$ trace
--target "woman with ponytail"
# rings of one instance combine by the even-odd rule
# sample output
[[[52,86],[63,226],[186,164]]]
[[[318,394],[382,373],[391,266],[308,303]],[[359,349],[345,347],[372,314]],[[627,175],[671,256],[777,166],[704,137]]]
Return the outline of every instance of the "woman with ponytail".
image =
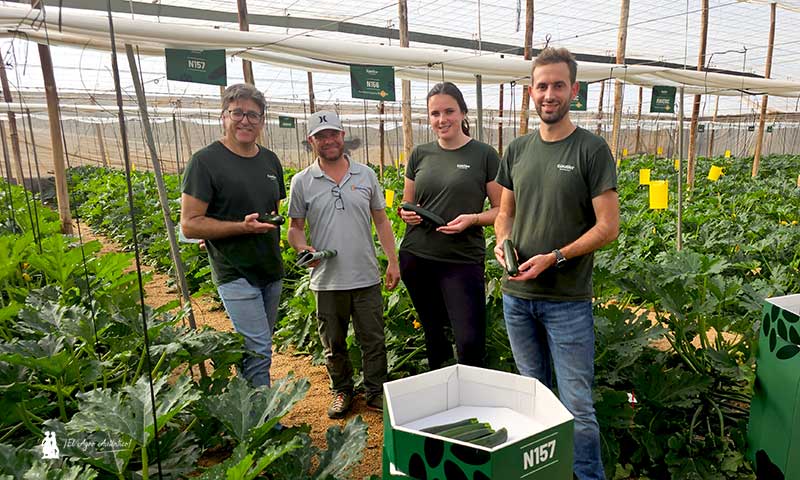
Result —
[[[453,350],[447,332],[452,330],[458,363],[483,367],[485,359],[486,317],[484,268],[486,252],[482,226],[493,225],[499,207],[501,188],[495,181],[500,158],[491,146],[471,138],[467,116],[468,110],[461,91],[452,83],[444,82],[434,86],[426,96],[430,126],[437,137],[436,141],[415,147],[406,166],[403,201],[417,205],[438,215],[448,223],[442,227],[432,225],[410,210],[401,209],[400,214],[407,227],[400,249],[401,276],[408,290],[424,330],[429,364],[431,370],[447,365],[453,358]],[[491,206],[483,211],[487,197]]]

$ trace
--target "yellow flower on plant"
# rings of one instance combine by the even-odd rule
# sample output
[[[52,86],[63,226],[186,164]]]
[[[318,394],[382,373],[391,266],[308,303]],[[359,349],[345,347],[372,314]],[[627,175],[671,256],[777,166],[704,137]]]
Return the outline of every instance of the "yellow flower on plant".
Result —
[[[25,282],[29,282],[31,281],[31,277],[28,273],[24,273],[23,272],[22,277]]]
[[[29,267],[30,266],[28,262],[23,262],[22,264],[22,268],[23,270],[27,270]]]
[[[418,329],[422,327],[422,325],[419,321],[415,319],[413,322],[413,325],[414,329]]]
[[[788,222],[784,220],[781,220],[780,223],[780,225],[788,225]]]

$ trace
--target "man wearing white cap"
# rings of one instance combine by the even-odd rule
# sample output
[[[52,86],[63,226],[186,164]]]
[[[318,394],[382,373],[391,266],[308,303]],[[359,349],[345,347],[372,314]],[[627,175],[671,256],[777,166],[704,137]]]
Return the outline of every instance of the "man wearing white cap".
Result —
[[[385,201],[375,173],[367,166],[353,162],[344,152],[344,129],[337,114],[331,111],[321,111],[310,115],[308,123],[308,140],[317,156],[316,161],[293,177],[290,189],[289,215],[291,220],[288,236],[289,243],[297,252],[322,250],[335,251],[335,256],[310,264],[313,268],[310,287],[316,297],[318,327],[334,397],[328,412],[330,419],[344,418],[352,404],[354,383],[352,365],[349,358],[346,341],[349,322],[352,316],[355,334],[361,349],[367,407],[378,410],[383,409],[382,385],[387,375],[387,369],[380,273],[372,236],[371,222],[374,222],[379,241],[388,259],[386,274],[386,289],[396,288],[400,278],[393,231],[385,210]],[[308,220],[310,243],[305,234],[305,221]]]

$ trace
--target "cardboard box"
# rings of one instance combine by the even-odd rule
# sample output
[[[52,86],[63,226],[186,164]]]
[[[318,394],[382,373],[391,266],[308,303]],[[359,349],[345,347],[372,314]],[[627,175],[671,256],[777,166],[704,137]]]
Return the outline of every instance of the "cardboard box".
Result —
[[[758,478],[774,480],[800,478],[800,294],[770,298],[765,301],[756,359],[757,363],[756,378],[751,406],[748,433],[748,455],[755,465]]]
[[[384,384],[384,429],[383,478],[470,480],[504,479],[549,480],[572,480],[574,426],[572,416],[549,389],[535,379],[508,373],[460,365],[445,368]],[[472,417],[490,424],[495,430],[505,427],[508,431],[508,441],[491,449],[419,431],[426,427],[454,422]]]

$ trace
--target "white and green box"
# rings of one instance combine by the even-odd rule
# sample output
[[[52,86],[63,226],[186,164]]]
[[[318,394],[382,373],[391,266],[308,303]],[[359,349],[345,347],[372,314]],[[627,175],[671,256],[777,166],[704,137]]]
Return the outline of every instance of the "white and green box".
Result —
[[[757,365],[755,385],[751,404],[748,434],[748,454],[755,465],[758,478],[771,480],[800,479],[800,294],[766,299],[764,305],[756,361]]]
[[[514,479],[537,480],[571,480],[573,457],[573,417],[550,390],[535,379],[509,373],[461,365],[456,365],[384,384],[384,428],[383,479],[398,478],[464,480]],[[491,449],[423,432],[422,428],[454,422],[473,417],[490,424],[495,430],[504,427],[508,430],[508,441]]]

